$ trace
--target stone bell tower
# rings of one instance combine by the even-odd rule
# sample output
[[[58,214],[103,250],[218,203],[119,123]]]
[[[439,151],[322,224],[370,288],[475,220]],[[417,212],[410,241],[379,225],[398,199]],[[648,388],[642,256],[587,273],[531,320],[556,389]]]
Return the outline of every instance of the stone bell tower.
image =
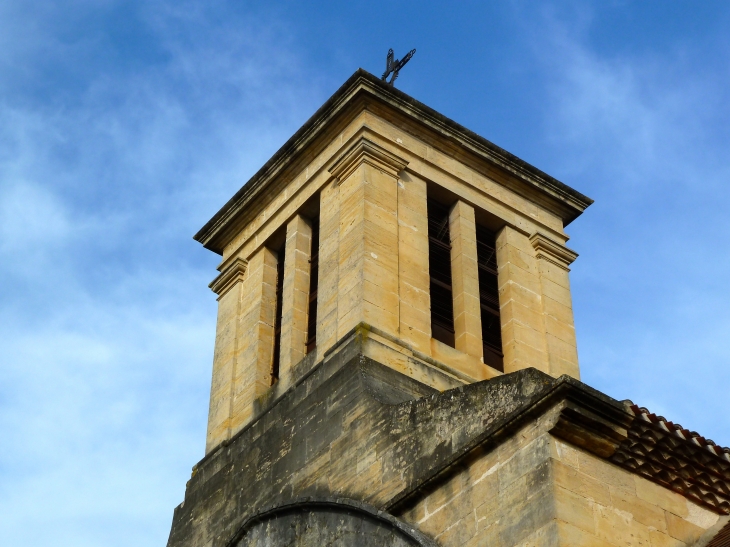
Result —
[[[221,255],[220,273],[211,284],[219,303],[205,458],[195,466],[183,503],[176,509],[168,545],[616,545],[685,545],[721,534],[730,510],[730,451],[627,402],[619,402],[581,384],[568,272],[577,254],[566,246],[565,227],[593,201],[364,71],[358,70],[194,237],[207,248]]]

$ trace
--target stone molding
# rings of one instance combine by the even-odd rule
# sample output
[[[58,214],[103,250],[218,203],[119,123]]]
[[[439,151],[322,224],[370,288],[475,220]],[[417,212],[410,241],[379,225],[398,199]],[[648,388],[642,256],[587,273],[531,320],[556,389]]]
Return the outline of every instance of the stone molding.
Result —
[[[347,498],[328,496],[304,497],[283,503],[269,505],[263,508],[248,518],[244,522],[233,537],[226,543],[226,547],[235,547],[249,529],[257,524],[274,519],[280,514],[295,511],[310,511],[331,508],[358,515],[363,515],[375,521],[379,521],[422,547],[437,547],[436,542],[418,530],[412,525],[402,521],[390,514],[364,502]]]
[[[561,244],[558,243],[539,232],[536,232],[530,236],[530,242],[535,250],[537,258],[546,260],[567,271],[571,271],[568,266],[577,259],[578,253]]]
[[[362,163],[367,163],[380,170],[394,177],[408,165],[408,161],[394,154],[361,135],[334,163],[328,170],[340,182],[344,180]]]
[[[237,283],[244,279],[248,263],[245,259],[237,258],[227,267],[209,284],[209,288],[221,298],[226,293]]]
[[[355,112],[367,109],[368,103],[375,103],[403,115],[416,123],[426,131],[434,132],[453,142],[458,148],[491,165],[496,165],[516,179],[510,186],[520,192],[524,187],[535,192],[544,199],[548,209],[561,217],[565,226],[579,216],[594,201],[409,96],[398,89],[383,83],[378,77],[359,69],[340,88],[274,155],[193,237],[207,248],[221,255],[229,239],[254,217],[260,213],[259,204],[267,201],[271,188],[281,176],[300,162],[304,154],[310,155],[315,150],[320,151],[323,146],[318,140],[335,126],[337,121]]]

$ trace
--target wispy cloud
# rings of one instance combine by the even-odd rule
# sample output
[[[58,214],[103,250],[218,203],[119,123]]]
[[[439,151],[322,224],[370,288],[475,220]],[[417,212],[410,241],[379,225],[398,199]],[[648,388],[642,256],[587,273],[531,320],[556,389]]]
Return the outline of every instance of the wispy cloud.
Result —
[[[226,7],[170,3],[68,2],[65,7],[73,16],[59,18],[57,9],[31,13],[19,3],[5,3],[3,27],[22,42],[12,55],[5,49],[0,87],[5,90],[0,106],[0,336],[3,365],[0,369],[0,429],[6,449],[0,455],[0,533],[9,543],[75,545],[159,545],[165,542],[173,507],[181,501],[190,466],[202,456],[215,319],[215,300],[206,288],[218,259],[190,240],[191,235],[256,169],[320,103],[322,79],[308,79],[281,24],[222,13]],[[129,44],[115,42],[112,16],[134,20],[146,36]],[[141,62],[120,67],[105,62],[117,49],[141,44],[148,50],[139,53]],[[49,101],[42,80],[53,80],[58,96]],[[46,70],[41,56],[49,54],[59,66]],[[100,22],[103,27],[89,31],[89,20]],[[22,74],[23,64],[42,73]]]
[[[723,341],[730,329],[730,294],[723,288],[730,273],[727,181],[730,170],[726,161],[730,138],[726,131],[728,111],[721,105],[726,102],[730,76],[689,61],[703,54],[680,47],[650,54],[600,54],[590,44],[590,32],[596,23],[591,12],[583,11],[572,18],[545,14],[536,22],[541,28],[534,52],[549,76],[545,78],[548,101],[544,126],[554,157],[552,171],[598,200],[570,232],[576,236],[572,243],[582,254],[572,274],[582,368],[586,381],[614,396],[630,398],[721,442],[730,443],[730,423],[715,418],[724,415],[724,393],[730,383],[730,350]]]
[[[367,28],[378,26],[376,43],[395,28],[410,42],[428,36],[449,61],[463,54],[460,43],[439,43],[440,20],[418,26],[419,10],[413,10],[414,30],[375,19],[371,4],[349,13],[343,8],[324,23],[295,21],[228,2],[87,0],[35,3],[12,0],[0,3],[0,432],[0,535],[8,544],[103,545],[161,545],[165,540],[174,506],[181,501],[191,465],[202,456],[214,335],[215,301],[207,287],[218,259],[189,238],[307,118],[342,81],[308,62],[302,36],[317,37],[319,50],[354,58]],[[598,200],[570,230],[581,257],[572,272],[583,378],[613,396],[627,396],[720,441],[730,440],[728,424],[710,417],[723,414],[730,359],[724,340],[730,327],[730,299],[722,283],[730,273],[727,221],[728,74],[696,63],[702,52],[673,49],[641,55],[600,52],[590,41],[596,18],[588,8],[536,13],[532,6],[506,20],[532,49],[514,61],[537,69],[533,81],[545,116],[542,136],[525,133],[524,142],[550,150],[538,165]],[[455,118],[471,125],[472,105],[452,104]],[[459,96],[458,79],[440,82],[445,97]],[[498,89],[474,73],[475,93]],[[479,19],[462,10],[463,21]]]

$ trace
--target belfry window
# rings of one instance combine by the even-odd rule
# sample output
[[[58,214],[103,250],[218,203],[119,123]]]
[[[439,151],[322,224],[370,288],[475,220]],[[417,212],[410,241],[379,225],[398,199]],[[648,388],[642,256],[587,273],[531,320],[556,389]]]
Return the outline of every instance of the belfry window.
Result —
[[[431,323],[432,337],[452,347],[455,343],[451,265],[451,251],[449,221],[449,208],[429,198],[427,204],[428,225],[429,255],[430,296],[431,300]]]
[[[496,251],[496,235],[486,228],[476,225],[477,256],[479,277],[479,291],[481,314],[482,336],[484,363],[503,372],[503,360],[498,290]]]
[[[277,262],[277,273],[275,297],[276,297],[276,305],[274,331],[274,341],[273,358],[271,370],[271,382],[272,386],[279,378],[281,351],[281,336],[282,326],[283,304],[284,265],[285,261],[285,249],[286,245],[282,244],[281,248],[278,253]]]
[[[307,330],[306,353],[313,351],[316,347],[317,306],[318,275],[319,271],[319,218],[318,216],[312,220],[311,252],[310,265],[310,283],[308,303],[308,319]]]

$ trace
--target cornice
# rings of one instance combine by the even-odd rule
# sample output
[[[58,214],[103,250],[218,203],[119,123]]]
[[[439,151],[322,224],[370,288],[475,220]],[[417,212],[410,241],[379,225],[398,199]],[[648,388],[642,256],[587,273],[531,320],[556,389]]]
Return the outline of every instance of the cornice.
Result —
[[[565,270],[570,271],[568,266],[578,258],[578,253],[561,244],[556,242],[550,238],[539,232],[535,232],[530,238],[530,242],[535,250],[537,258],[546,260]]]
[[[209,288],[220,297],[221,297],[227,292],[238,282],[244,279],[247,267],[247,261],[241,258],[237,258],[229,265],[209,284]]]
[[[408,165],[408,161],[394,154],[363,136],[360,136],[346,151],[338,157],[328,171],[341,182],[347,178],[357,167],[363,163],[369,164],[376,168],[389,174],[394,177]]]
[[[311,148],[326,131],[345,113],[354,108],[364,109],[376,102],[399,112],[425,127],[438,133],[458,147],[503,169],[528,186],[534,188],[547,200],[566,225],[579,216],[594,201],[557,180],[395,88],[384,84],[378,78],[359,68],[340,88],[205,225],[194,237],[207,248],[221,255],[225,244],[240,227],[237,222],[243,212],[269,195],[272,185],[288,170],[297,166],[304,156],[309,157],[317,151]]]

